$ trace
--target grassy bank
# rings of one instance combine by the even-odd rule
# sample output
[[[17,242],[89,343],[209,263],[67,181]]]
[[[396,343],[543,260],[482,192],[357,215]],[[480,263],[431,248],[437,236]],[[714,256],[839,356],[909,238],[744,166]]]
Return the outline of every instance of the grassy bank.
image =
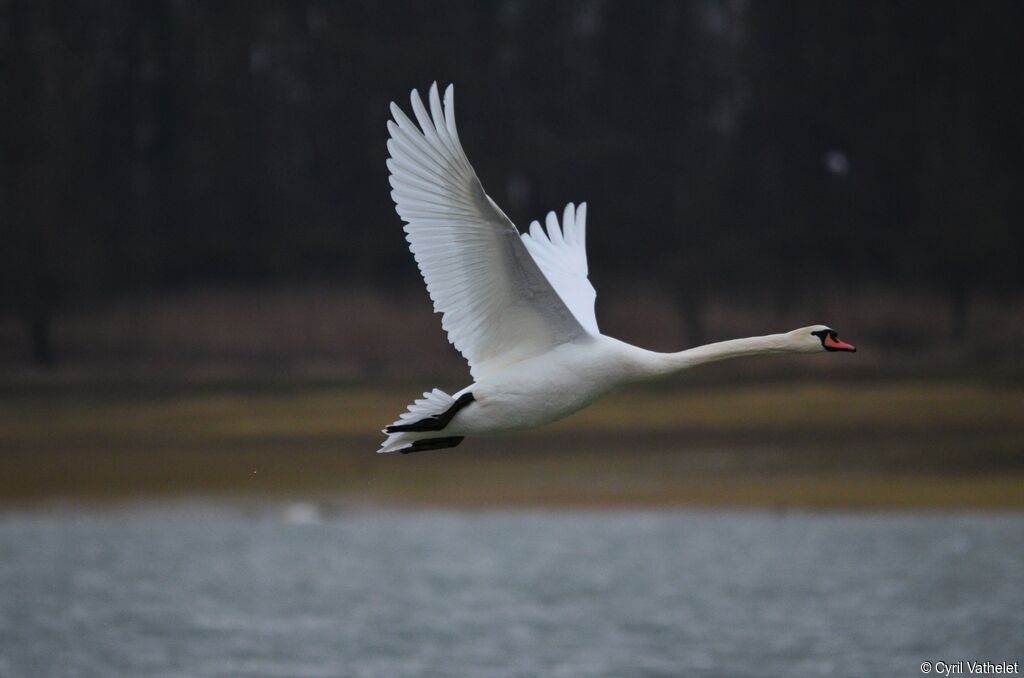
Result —
[[[781,383],[707,388],[665,387],[625,392],[554,426],[516,436],[467,441],[458,449],[409,456],[375,455],[381,425],[392,420],[415,393],[415,389],[296,384],[62,384],[6,385],[0,408],[0,501],[8,503],[60,500],[108,500],[184,496],[299,496],[341,501],[471,506],[697,506],[927,508],[1024,508],[1024,388],[1016,385],[934,379],[879,383]]]

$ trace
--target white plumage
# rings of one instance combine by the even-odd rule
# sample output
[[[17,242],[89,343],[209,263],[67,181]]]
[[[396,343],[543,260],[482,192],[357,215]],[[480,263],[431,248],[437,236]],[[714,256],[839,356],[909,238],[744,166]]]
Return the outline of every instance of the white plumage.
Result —
[[[443,106],[435,83],[428,94],[429,111],[414,89],[410,99],[416,123],[392,102],[387,164],[396,210],[404,222],[409,244],[448,337],[469,363],[474,383],[451,396],[437,389],[426,393],[384,431],[389,434],[380,451],[409,452],[455,446],[465,435],[495,433],[540,425],[576,411],[620,385],[732,356],[774,352],[811,352],[855,349],[839,341],[831,329],[818,325],[782,334],[723,342],[672,354],[653,353],[600,334],[595,315],[596,293],[589,280],[586,253],[586,203],[566,205],[560,222],[553,211],[546,216],[546,230],[535,220],[523,235],[485,192],[462,147],[456,127],[452,86],[445,91]]]
[[[444,112],[435,86],[430,89],[430,115],[415,92],[411,104],[420,129],[394,104],[390,107],[394,120],[388,123],[392,194],[399,215],[406,223],[406,236],[437,312],[443,314],[442,325],[450,340],[468,361],[474,379],[518,361],[541,354],[558,345],[582,337],[585,331],[565,306],[524,246],[514,225],[484,191],[463,150],[456,131],[452,87],[446,91]]]
[[[529,231],[521,236],[528,251],[578,322],[591,334],[599,334],[595,313],[596,292],[588,277],[588,267],[585,247],[586,203],[581,203],[577,208],[571,202],[564,209],[561,227],[554,212],[549,212],[546,219],[546,233],[537,220],[531,223]]]

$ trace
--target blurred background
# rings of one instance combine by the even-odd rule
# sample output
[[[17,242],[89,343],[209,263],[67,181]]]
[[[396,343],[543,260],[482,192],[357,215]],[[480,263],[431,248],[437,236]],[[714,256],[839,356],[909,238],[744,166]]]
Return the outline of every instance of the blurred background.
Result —
[[[1022,660],[1024,551],[1024,267],[1023,3],[961,2],[486,0],[459,2],[108,0],[0,0],[0,591],[0,675],[335,676],[918,675],[921,660]],[[422,390],[466,386],[469,372],[440,329],[391,203],[385,165],[388,105],[434,82],[455,84],[461,139],[486,189],[521,228],[570,202],[589,202],[588,251],[603,332],[658,351],[827,323],[860,349],[856,354],[745,359],[709,366],[617,395],[548,428],[408,457],[374,455],[385,426]]]
[[[553,464],[607,452],[609,492],[626,501],[644,497],[615,479],[636,465],[630,451],[647,449],[655,484],[690,479],[697,468],[722,477],[790,470],[900,472],[910,481],[958,474],[964,501],[1024,504],[1018,485],[983,501],[965,480],[1024,478],[1022,368],[1024,126],[1019,3],[788,2],[782,5],[712,0],[661,3],[484,1],[471,3],[317,2],[57,2],[1,1],[0,181],[0,383],[4,387],[2,496],[31,498],[82,493],[269,489],[385,491],[365,478],[440,473],[470,457],[469,470],[520,462],[525,446],[548,476]],[[486,188],[521,228],[570,201],[590,203],[589,254],[603,332],[659,351],[826,322],[862,349],[856,356],[738,361],[695,371],[526,438],[481,441],[417,462],[375,458],[377,431],[422,390],[436,386],[452,391],[468,383],[467,369],[439,328],[390,200],[385,164],[388,105],[435,81],[455,83],[463,142]],[[597,491],[569,476],[551,500],[604,501]],[[420,490],[447,503],[455,489],[402,480],[400,494]],[[899,504],[909,495],[890,493],[814,501]],[[680,485],[664,491],[683,503],[707,501]],[[502,499],[533,502],[536,493],[513,491]],[[276,470],[251,478],[260,463]]]

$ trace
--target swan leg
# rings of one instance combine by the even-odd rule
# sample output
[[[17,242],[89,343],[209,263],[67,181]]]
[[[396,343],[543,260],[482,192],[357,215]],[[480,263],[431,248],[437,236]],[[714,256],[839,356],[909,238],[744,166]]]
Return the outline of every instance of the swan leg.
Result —
[[[464,436],[457,436],[453,437],[430,438],[415,441],[412,445],[398,450],[402,454],[409,454],[423,451],[441,449],[455,447],[464,440]]]
[[[475,398],[471,392],[467,392],[458,398],[445,412],[425,418],[409,424],[394,425],[386,427],[385,432],[389,434],[404,432],[440,431],[444,429],[461,409],[473,402]]]

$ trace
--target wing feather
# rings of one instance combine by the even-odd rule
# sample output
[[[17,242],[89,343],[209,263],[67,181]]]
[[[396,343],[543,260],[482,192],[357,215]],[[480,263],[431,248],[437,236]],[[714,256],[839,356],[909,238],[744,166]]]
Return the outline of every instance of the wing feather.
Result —
[[[485,192],[463,150],[455,125],[453,87],[446,88],[443,105],[436,83],[431,87],[426,106],[415,89],[410,96],[415,124],[395,103],[391,104],[392,120],[388,121],[389,179],[397,212],[405,223],[406,237],[449,339],[468,361],[475,379],[499,368],[545,352],[558,345],[589,336],[532,257],[514,225]]]
[[[586,203],[581,203],[578,208],[571,203],[565,207],[560,225],[555,212],[549,212],[545,219],[546,231],[537,220],[532,222],[528,232],[521,236],[526,247],[546,277],[577,320],[589,332],[596,335],[599,331],[595,313],[596,292],[589,280],[585,244]]]

